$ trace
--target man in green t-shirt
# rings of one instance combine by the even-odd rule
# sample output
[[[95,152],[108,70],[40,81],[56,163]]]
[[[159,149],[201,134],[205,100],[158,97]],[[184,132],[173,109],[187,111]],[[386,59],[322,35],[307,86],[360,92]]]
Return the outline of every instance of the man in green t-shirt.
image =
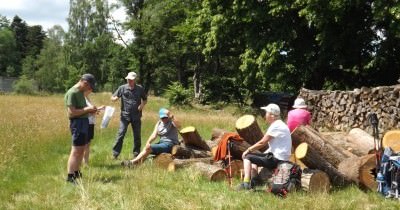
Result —
[[[67,166],[68,173],[67,180],[69,182],[76,183],[76,178],[81,178],[80,167],[83,157],[85,148],[88,141],[88,129],[89,125],[88,118],[89,113],[95,113],[98,109],[94,106],[87,106],[84,95],[84,92],[88,90],[94,90],[96,81],[92,74],[84,74],[78,82],[65,93],[64,100],[67,111],[67,114],[70,120],[70,130],[72,137],[72,147]]]

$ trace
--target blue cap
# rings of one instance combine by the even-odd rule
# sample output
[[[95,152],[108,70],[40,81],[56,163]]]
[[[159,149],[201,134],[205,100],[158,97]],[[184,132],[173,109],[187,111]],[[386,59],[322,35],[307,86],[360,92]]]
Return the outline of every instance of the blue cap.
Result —
[[[161,108],[159,111],[159,115],[160,119],[163,118],[168,117],[167,112],[168,114],[168,110],[164,108]]]

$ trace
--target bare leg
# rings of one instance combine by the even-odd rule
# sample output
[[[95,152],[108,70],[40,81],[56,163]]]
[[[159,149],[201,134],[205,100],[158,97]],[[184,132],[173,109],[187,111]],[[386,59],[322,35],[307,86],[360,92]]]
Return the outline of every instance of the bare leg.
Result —
[[[88,143],[85,148],[84,152],[83,161],[84,164],[87,165],[89,164],[89,160],[90,148],[90,143]]]
[[[134,164],[142,163],[149,154],[151,154],[152,151],[150,146],[146,146],[145,149],[140,152],[139,155],[132,160],[130,161]]]
[[[258,166],[255,164],[251,164],[251,178],[257,177],[258,173]]]
[[[83,158],[84,152],[86,145],[82,146],[72,146],[70,155],[69,157],[67,169],[69,174],[73,174],[74,172],[79,170],[80,166],[81,163]]]
[[[251,160],[245,159],[243,160],[244,172],[244,180],[250,180],[252,171],[252,165],[250,161]]]

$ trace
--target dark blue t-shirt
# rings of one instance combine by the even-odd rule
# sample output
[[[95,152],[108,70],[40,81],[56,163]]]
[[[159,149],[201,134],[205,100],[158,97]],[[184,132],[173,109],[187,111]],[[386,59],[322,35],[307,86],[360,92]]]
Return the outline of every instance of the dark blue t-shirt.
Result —
[[[123,84],[125,85],[121,85],[114,93],[113,96],[118,96],[121,100],[121,117],[123,117],[129,119],[134,118],[132,119],[137,119],[141,118],[142,114],[142,112],[138,110],[139,105],[141,104],[141,100],[147,101],[147,95],[143,87],[139,85],[135,84],[134,88],[132,90],[128,84]]]

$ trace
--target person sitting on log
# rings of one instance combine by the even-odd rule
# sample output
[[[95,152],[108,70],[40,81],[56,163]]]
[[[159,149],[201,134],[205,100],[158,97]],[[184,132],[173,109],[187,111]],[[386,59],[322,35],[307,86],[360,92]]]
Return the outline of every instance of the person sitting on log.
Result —
[[[179,144],[178,135],[178,130],[181,126],[180,123],[172,113],[168,109],[162,108],[159,111],[159,116],[160,120],[156,124],[152,133],[148,139],[144,149],[139,153],[139,155],[132,160],[126,160],[121,163],[122,166],[133,166],[142,163],[149,154],[157,155],[163,153],[171,153],[172,147],[175,145]],[[160,137],[159,143],[151,144],[157,137],[157,136],[161,136]]]
[[[301,125],[310,125],[311,121],[311,114],[308,110],[307,112],[307,106],[303,98],[297,98],[294,103],[293,107],[294,109],[289,111],[288,113],[287,120],[287,124],[291,132],[298,126]]]
[[[280,118],[280,109],[278,105],[274,104],[269,104],[268,106],[260,108],[266,111],[265,115],[265,119],[266,123],[270,125],[267,130],[264,136],[260,140],[243,152],[242,158],[243,158],[244,175],[243,182],[236,188],[239,190],[249,190],[253,188],[255,184],[255,180],[258,174],[258,167],[264,167],[272,170],[276,168],[279,162],[284,161],[288,161],[290,157],[292,144],[291,139],[291,135],[288,127]],[[268,143],[269,147],[264,153],[251,153],[254,151],[265,147]]]

